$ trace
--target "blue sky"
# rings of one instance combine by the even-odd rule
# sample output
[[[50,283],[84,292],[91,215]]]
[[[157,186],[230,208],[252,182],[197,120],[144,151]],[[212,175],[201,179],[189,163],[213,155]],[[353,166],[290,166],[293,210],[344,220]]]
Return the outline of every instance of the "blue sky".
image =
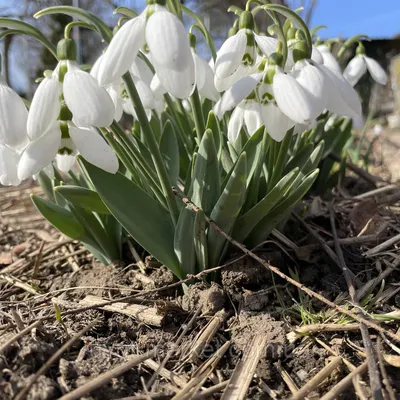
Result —
[[[400,33],[400,0],[319,0],[310,25],[314,26],[322,24],[329,28],[319,31],[322,38],[328,38],[340,36],[346,38],[362,33],[374,38],[390,38]]]

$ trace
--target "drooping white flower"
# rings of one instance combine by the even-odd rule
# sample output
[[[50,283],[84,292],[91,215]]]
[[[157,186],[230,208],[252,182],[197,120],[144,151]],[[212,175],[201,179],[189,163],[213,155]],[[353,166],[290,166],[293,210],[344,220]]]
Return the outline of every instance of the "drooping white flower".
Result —
[[[32,100],[28,116],[27,125],[27,132],[30,139],[35,140],[44,133],[49,125],[57,119],[60,111],[61,103],[60,96],[62,92],[62,86],[58,78],[58,67],[54,72],[46,76],[39,85]]]
[[[240,29],[236,34],[228,38],[222,45],[217,54],[217,58],[215,62],[214,70],[215,76],[215,85],[218,91],[226,91],[234,82],[249,74],[248,70],[256,64],[257,58],[257,48],[267,57],[275,51],[278,43],[277,39],[270,37],[257,35],[253,30],[254,26],[253,18],[250,12],[245,11],[240,15],[239,25]]]
[[[64,77],[63,85],[62,89],[65,101],[73,115],[73,119],[76,125],[82,127],[106,127],[111,125],[114,117],[115,107],[109,95],[105,89],[100,87],[96,79],[88,73],[80,69],[76,62],[72,61],[67,61],[67,72]]]
[[[337,72],[324,65],[319,65],[317,66],[324,75],[325,76],[328,89],[327,103],[326,108],[333,113],[342,116],[354,117],[362,115],[362,106],[358,94],[350,84],[343,76],[340,72]]]
[[[84,128],[76,127],[72,122],[56,121],[48,127],[47,131],[38,138],[30,143],[23,153],[19,162],[18,169],[18,177],[21,181],[39,172],[53,161],[58,154],[62,156],[75,156],[78,152],[88,161],[94,165],[110,173],[116,173],[118,169],[118,160],[115,154],[111,148],[101,136],[92,128]],[[58,167],[66,172],[71,168],[72,164],[71,158],[64,159],[57,156]]]
[[[254,99],[246,99],[241,102],[234,110],[229,121],[228,126],[228,138],[231,143],[233,143],[236,141],[243,126],[245,126],[249,135],[253,135],[263,124],[261,116],[260,104]]]
[[[317,48],[322,56],[323,60],[323,65],[324,65],[334,71],[341,74],[341,69],[338,62],[331,52],[328,46],[324,45],[318,45]]]
[[[4,78],[0,74],[0,143],[16,150],[21,150],[28,144],[28,140],[26,128],[26,124],[28,115],[28,112],[23,101],[7,84]]]
[[[278,106],[285,115],[294,121],[301,124],[309,124],[326,108],[328,94],[326,79],[323,73],[316,67],[306,60],[301,60],[296,62],[293,70],[287,74],[281,68],[277,66],[272,85],[273,87],[273,93]]]
[[[146,15],[147,9],[145,9],[143,13],[127,22],[118,30],[112,39],[106,51],[98,72],[98,76],[99,82],[102,86],[111,84],[127,72],[135,59],[139,50],[145,45],[145,37]]]
[[[346,68],[343,74],[352,86],[355,86],[368,69],[373,79],[378,83],[382,85],[386,85],[388,80],[387,74],[383,69],[377,62],[377,61],[369,57],[364,54],[357,54],[349,63]]]

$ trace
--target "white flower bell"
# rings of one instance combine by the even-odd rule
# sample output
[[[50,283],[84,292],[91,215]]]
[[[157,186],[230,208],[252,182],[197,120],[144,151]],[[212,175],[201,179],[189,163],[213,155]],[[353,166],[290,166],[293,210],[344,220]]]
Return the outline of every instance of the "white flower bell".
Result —
[[[243,11],[239,20],[239,31],[224,42],[217,54],[217,58],[215,62],[214,70],[215,74],[215,85],[218,91],[224,91],[237,81],[248,74],[250,69],[256,64],[257,58],[257,48],[267,57],[275,51],[278,43],[277,39],[270,37],[257,35],[254,31],[254,20],[250,11]]]
[[[350,61],[345,70],[343,74],[352,86],[355,86],[363,75],[365,74],[368,69],[373,79],[378,83],[382,85],[386,85],[388,80],[387,74],[382,67],[378,64],[376,60],[366,56],[364,53],[364,47],[360,44],[357,49],[355,57]]]
[[[334,71],[341,74],[341,70],[340,66],[338,62],[331,52],[329,47],[327,45],[321,44],[316,47],[320,53],[323,59],[323,65],[324,65]]]

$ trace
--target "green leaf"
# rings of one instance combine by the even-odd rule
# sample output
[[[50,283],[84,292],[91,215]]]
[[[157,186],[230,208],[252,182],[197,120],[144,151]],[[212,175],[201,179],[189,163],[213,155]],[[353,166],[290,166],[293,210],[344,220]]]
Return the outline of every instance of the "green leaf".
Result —
[[[87,173],[91,180],[96,190],[107,207],[115,217],[126,230],[141,246],[162,263],[166,265],[178,278],[182,278],[182,272],[177,258],[174,252],[173,240],[174,236],[174,230],[168,210],[161,205],[154,199],[148,195],[140,188],[120,173],[114,175],[106,172],[79,158],[80,164]]]
[[[160,150],[164,160],[170,180],[172,185],[176,185],[178,181],[180,164],[180,160],[178,142],[174,132],[173,126],[169,120],[165,124],[162,134],[160,142]]]
[[[175,230],[174,241],[174,247],[175,253],[181,265],[181,268],[184,275],[196,273],[196,258],[194,240],[194,231],[195,215],[189,206],[187,206],[183,208],[182,207]]]
[[[311,143],[307,143],[303,148],[299,149],[286,165],[284,170],[284,174],[288,173],[289,172],[295,168],[298,167],[301,169],[306,164],[315,148],[315,144]]]
[[[259,222],[246,241],[246,243],[252,248],[264,241],[280,221],[288,215],[289,215],[298,202],[301,200],[311,187],[318,175],[319,170],[317,169],[308,174],[294,191],[281,202],[277,205]]]
[[[279,201],[284,198],[286,192],[293,182],[299,172],[299,168],[295,168],[281,179],[266,196],[251,209],[239,218],[235,226],[233,237],[239,242],[243,242],[254,228],[264,217],[268,216],[268,214]]]
[[[195,250],[197,261],[198,269],[201,271],[206,269],[208,264],[208,255],[207,240],[206,231],[207,225],[204,213],[200,208],[199,211],[196,213],[194,229],[194,236]]]
[[[218,158],[220,158],[222,149],[222,139],[220,129],[219,122],[215,115],[213,111],[209,111],[206,125],[206,129],[210,129],[213,133],[214,140],[218,155]]]
[[[72,239],[79,240],[83,239],[84,235],[84,227],[79,223],[71,212],[65,208],[61,207],[54,203],[31,194],[31,199],[38,210],[53,226]]]
[[[194,204],[203,210],[206,215],[210,214],[220,195],[220,175],[218,159],[213,137],[213,134],[211,130],[207,129],[202,138],[195,162],[191,187],[188,196]]]
[[[134,18],[138,16],[138,14],[132,10],[126,7],[120,6],[121,7],[117,7],[114,11],[113,14],[120,14],[125,16],[129,18]]]
[[[70,185],[64,186],[57,186],[54,190],[67,200],[73,204],[80,207],[90,211],[95,212],[102,214],[110,214],[110,212],[105,205],[98,194],[96,192],[89,189],[78,186]]]
[[[95,26],[97,31],[102,38],[108,43],[111,41],[112,36],[112,32],[104,22],[98,17],[94,14],[81,8],[74,7],[70,6],[54,6],[43,9],[33,15],[35,19],[39,18],[45,15],[58,14],[65,14],[77,19],[87,22]]]
[[[53,183],[52,181],[44,171],[40,171],[37,177],[37,180],[46,195],[46,196],[50,201],[55,202],[55,198],[53,190]]]
[[[247,166],[247,157],[246,153],[242,153],[239,157],[234,169],[226,186],[218,201],[212,211],[210,218],[225,232],[230,234],[243,205],[245,200],[246,190]],[[209,262],[209,267],[215,267],[220,261],[226,243],[226,239],[211,227],[208,232],[207,243]]]
[[[48,49],[52,54],[57,59],[57,53],[56,48],[47,38],[41,31],[34,27],[29,24],[22,21],[9,18],[0,18],[0,28],[7,28],[22,32],[27,35],[36,39]]]

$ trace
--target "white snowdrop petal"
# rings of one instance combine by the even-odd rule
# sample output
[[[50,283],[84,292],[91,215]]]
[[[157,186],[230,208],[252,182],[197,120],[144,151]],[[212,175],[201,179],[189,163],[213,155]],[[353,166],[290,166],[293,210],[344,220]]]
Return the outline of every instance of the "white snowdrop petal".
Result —
[[[214,107],[214,111],[217,117],[221,119],[224,113],[231,110],[235,107],[252,92],[260,81],[264,73],[259,73],[253,75],[247,76],[243,78],[237,82],[228,90],[224,93],[222,97]]]
[[[153,62],[160,67],[176,71],[186,71],[189,65],[194,68],[193,60],[186,31],[182,22],[178,17],[166,10],[153,13],[148,20],[146,26],[146,42],[152,55]]]
[[[195,68],[196,84],[199,92],[201,96],[212,100],[217,101],[220,97],[218,92],[215,87],[214,82],[214,74],[211,68],[207,62],[203,59],[193,52],[193,56],[195,64]]]
[[[312,49],[311,60],[317,63],[318,64],[323,64],[324,62],[323,56],[322,55],[318,49],[317,47],[313,46],[312,45]]]
[[[69,131],[70,136],[74,144],[79,151],[83,158],[92,164],[110,173],[115,174],[118,170],[119,166],[118,159],[111,147],[106,142],[102,136],[93,129],[70,126]]]
[[[56,157],[56,161],[57,167],[61,172],[68,173],[72,168],[74,164],[75,160],[75,155],[61,154],[57,154]]]
[[[314,96],[310,96],[310,93],[305,90],[293,77],[288,74],[283,73],[280,68],[277,67],[273,82],[273,92],[277,104],[284,114],[294,121],[303,124],[309,124],[315,117],[317,104]]]
[[[329,68],[336,72],[341,74],[341,70],[340,66],[338,62],[332,53],[331,53],[329,48],[325,45],[319,45],[321,46],[317,46],[317,48],[322,56],[323,60],[323,65],[324,65]]]
[[[152,92],[150,88],[143,80],[137,78],[133,80],[135,81],[134,82],[137,90],[142,103],[144,108],[147,109],[154,109],[155,107],[155,100]]]
[[[243,118],[244,110],[242,107],[238,107],[233,111],[228,124],[228,128],[227,132],[228,136],[228,140],[232,143],[235,143],[243,126]]]
[[[112,39],[105,53],[98,72],[98,78],[100,85],[110,84],[117,79],[121,77],[124,73],[128,71],[139,50],[145,43],[146,10],[144,10],[142,14],[135,18],[134,18],[127,22],[120,28]]]
[[[244,54],[246,48],[247,38],[246,34],[244,30],[240,30],[237,34],[228,38],[222,45],[217,55],[214,68],[216,79],[222,79],[227,78],[233,74],[238,68],[241,63],[242,58]],[[219,91],[219,89],[217,86],[217,82],[214,83]]]
[[[143,80],[146,84],[150,85],[151,82],[153,78],[154,74],[148,65],[143,59],[138,56],[137,56],[129,69],[132,75]]]
[[[99,76],[99,71],[101,63],[104,57],[104,52],[103,54],[99,56],[93,65],[90,71],[90,75],[94,77],[97,81]]]
[[[154,64],[155,68],[157,72],[158,78],[161,84],[167,92],[180,99],[184,99],[190,97],[195,87],[195,71],[190,64],[185,71],[180,71],[171,70],[164,68],[160,68],[155,62]]]
[[[263,124],[262,118],[261,117],[260,104],[254,101],[246,101],[244,105],[244,112],[243,117],[245,125],[249,134],[249,135],[253,135]]]
[[[123,107],[122,109],[123,100],[121,92],[121,85],[111,85],[107,87],[106,88],[106,89],[112,100],[114,104],[115,110],[114,116],[114,120],[118,122],[121,118],[123,113]]]
[[[17,169],[20,156],[19,152],[0,144],[0,184],[7,186],[17,186],[22,182],[18,177],[17,173]]]
[[[364,55],[364,59],[369,72],[374,80],[378,83],[382,85],[386,85],[388,81],[388,77],[386,73],[382,67],[381,67],[377,61],[372,58],[365,56]]]
[[[74,120],[78,126],[82,126],[87,127],[91,126],[100,127],[108,127],[112,122],[114,117],[115,109],[112,99],[104,88],[99,85],[95,78],[88,73],[81,70],[71,62],[68,62],[68,71],[65,75],[64,79],[63,90],[65,101],[73,116]]]
[[[22,154],[18,167],[18,178],[22,180],[26,179],[39,172],[53,161],[58,151],[61,141],[61,132],[59,127],[59,123],[56,122],[42,135],[37,139],[29,144],[28,146]]]
[[[157,74],[155,74],[151,82],[150,87],[153,92],[154,96],[157,98],[159,98],[164,95],[167,91],[163,85],[161,83],[159,78]]]
[[[229,89],[237,82],[244,77],[250,75],[251,69],[240,64],[239,66],[233,74],[224,78],[218,78],[214,73],[214,83],[216,88],[218,92],[223,92]]]
[[[276,52],[277,47],[278,43],[278,40],[274,38],[265,36],[261,36],[254,33],[254,37],[257,44],[262,53],[267,57],[269,57],[272,53]]]
[[[27,124],[27,133],[31,140],[35,140],[43,134],[54,121],[58,119],[61,105],[60,97],[61,91],[61,85],[56,75],[52,75],[50,78],[46,78],[41,82],[36,91],[33,98],[28,115]]]
[[[320,65],[319,67],[327,78],[329,98],[326,106],[328,110],[338,115],[343,116],[355,117],[362,114],[362,106],[358,94],[346,79],[341,74],[334,71],[324,65]]]
[[[365,73],[367,70],[367,66],[363,56],[361,55],[356,55],[349,63],[345,69],[343,73],[343,75],[349,83],[353,86],[355,86],[359,80]]]
[[[263,122],[268,133],[274,140],[278,142],[282,141],[285,136],[286,132],[296,124],[281,111],[279,107],[276,106],[272,103],[270,103],[265,106],[261,106],[261,114]]]
[[[26,127],[28,112],[22,100],[6,83],[4,79],[0,76],[0,144],[4,144],[14,149],[23,149],[28,143]]]

